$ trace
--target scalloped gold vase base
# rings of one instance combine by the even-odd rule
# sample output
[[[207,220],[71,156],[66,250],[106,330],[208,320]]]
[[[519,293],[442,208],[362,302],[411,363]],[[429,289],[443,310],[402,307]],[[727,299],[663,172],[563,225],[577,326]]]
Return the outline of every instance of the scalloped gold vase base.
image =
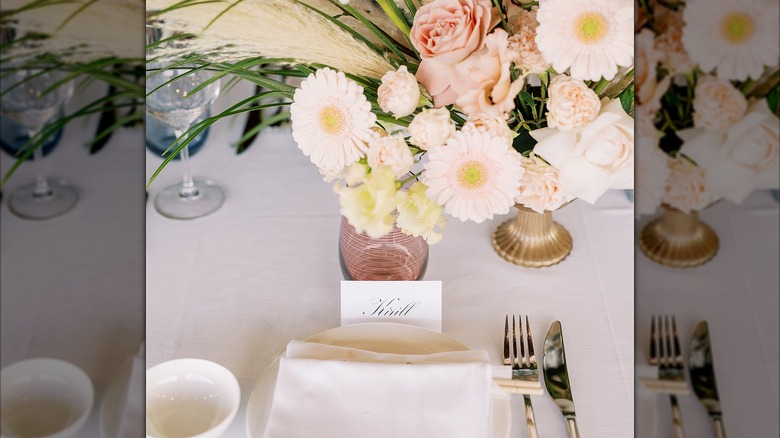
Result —
[[[552,220],[552,212],[548,211],[542,214],[516,204],[518,213],[516,217],[503,223],[494,231],[492,241],[494,249],[504,259],[514,264],[526,267],[539,268],[552,266],[563,260],[571,253],[573,242],[570,234],[564,227]]]
[[[659,264],[675,268],[690,268],[702,265],[712,259],[719,250],[719,238],[712,228],[700,220],[698,212],[685,213],[679,210],[665,206],[663,215],[647,224],[642,230],[639,237],[639,245],[642,252],[649,258]]]

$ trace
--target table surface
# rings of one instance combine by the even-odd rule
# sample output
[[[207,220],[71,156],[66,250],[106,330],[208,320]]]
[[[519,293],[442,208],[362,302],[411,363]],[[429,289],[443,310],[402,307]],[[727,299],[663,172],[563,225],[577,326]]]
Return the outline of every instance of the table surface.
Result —
[[[44,221],[23,220],[8,210],[7,198],[14,189],[35,180],[35,165],[24,163],[3,189],[3,201],[0,207],[0,269],[2,344],[1,367],[27,358],[48,357],[68,361],[82,368],[92,380],[95,391],[95,405],[91,416],[78,436],[87,438],[100,437],[98,417],[103,394],[111,382],[119,375],[124,364],[136,354],[144,338],[144,190],[143,128],[118,130],[100,152],[93,155],[82,145],[94,135],[97,125],[97,116],[67,125],[59,144],[44,160],[49,176],[56,178],[64,178],[79,191],[78,205],[64,215]],[[105,88],[92,88],[68,102],[69,112],[88,102],[83,96],[103,95]],[[0,156],[0,169],[4,176],[15,160],[4,152]]]
[[[634,429],[634,366],[644,367],[650,314],[677,313],[684,350],[696,321],[709,320],[727,432],[732,436],[773,436],[778,429],[778,417],[765,414],[778,411],[778,232],[778,205],[768,192],[755,192],[740,207],[723,201],[702,213],[702,218],[719,233],[721,252],[708,264],[692,270],[675,270],[656,265],[633,249],[633,211],[622,192],[609,192],[593,207],[579,200],[554,215],[574,237],[573,253],[560,265],[540,270],[523,269],[503,261],[492,251],[490,234],[509,215],[478,224],[449,220],[442,243],[432,246],[426,280],[443,280],[443,332],[472,348],[487,350],[496,365],[500,360],[504,313],[529,313],[538,346],[553,319],[562,320],[582,436],[632,436]],[[245,404],[258,377],[287,343],[339,325],[338,199],[286,132],[265,132],[245,154],[237,156],[229,145],[238,138],[240,118],[215,125],[203,150],[192,158],[195,174],[215,178],[229,193],[225,206],[213,215],[193,221],[172,221],[157,214],[151,203],[156,191],[179,176],[178,162],[172,163],[152,186],[146,209],[146,316],[147,366],[178,357],[203,357],[223,364],[238,377],[242,391],[242,410],[224,437],[244,437]],[[42,222],[21,220],[9,212],[5,201],[0,209],[2,313],[2,367],[25,358],[44,356],[69,360],[86,370],[96,387],[96,407],[81,436],[98,437],[98,406],[107,385],[143,339],[143,217],[134,217],[132,211],[143,209],[142,131],[120,130],[102,152],[90,157],[80,144],[95,129],[95,120],[67,127],[60,145],[45,161],[52,175],[65,177],[79,189],[81,200],[74,210],[58,218]],[[541,435],[550,437],[567,436],[559,413],[547,396],[533,398]],[[709,419],[693,395],[680,400],[688,436],[709,436]],[[657,437],[670,436],[668,400],[658,398],[653,409]],[[6,194],[33,178],[32,165],[24,164],[3,190]],[[514,423],[523,421],[519,396],[512,401]],[[161,160],[145,153],[147,178]],[[634,256],[636,260],[636,332],[634,328]],[[13,161],[2,155],[0,170],[5,173]],[[729,370],[727,360],[737,357],[739,365]],[[515,426],[514,435],[524,435],[524,428]],[[225,107],[230,100],[223,98],[216,105]]]
[[[180,163],[171,163],[151,186],[146,225],[147,281],[147,366],[180,357],[197,357],[219,362],[235,374],[242,389],[242,408],[224,437],[245,437],[246,401],[259,376],[292,339],[300,339],[340,325],[339,285],[342,279],[337,250],[340,217],[337,197],[296,145],[288,131],[264,132],[247,152],[237,156],[229,145],[238,138],[243,120],[223,121],[213,126],[204,148],[192,158],[193,175],[211,178],[228,192],[225,205],[213,215],[186,222],[167,219],[155,211],[152,201],[157,191],[180,178]],[[443,333],[474,349],[487,350],[494,364],[501,364],[503,325],[506,312],[529,314],[536,345],[540,347],[552,321],[562,320],[579,426],[583,436],[629,436],[633,435],[633,205],[621,190],[608,192],[594,207],[579,200],[554,214],[555,219],[569,230],[574,240],[574,250],[563,263],[546,269],[524,269],[502,260],[493,250],[490,236],[498,224],[512,217],[507,215],[479,224],[448,220],[443,241],[431,247],[426,279],[443,281]],[[564,420],[548,395],[533,398],[540,435],[550,437],[567,437]],[[515,423],[521,422],[522,397],[516,396],[512,402]],[[153,172],[162,159],[147,154],[147,176]],[[231,96],[224,96],[215,105],[225,107]],[[515,426],[514,437],[526,428]]]
[[[635,341],[637,370],[647,366],[651,315],[676,313],[683,354],[687,358],[689,340],[697,323],[702,320],[708,320],[718,387],[727,435],[742,437],[763,437],[776,436],[780,427],[778,416],[780,387],[778,383],[780,368],[778,309],[780,305],[778,263],[780,256],[780,207],[769,191],[756,191],[740,205],[722,201],[700,213],[700,218],[717,232],[720,243],[719,253],[708,263],[693,269],[673,269],[653,263],[637,249],[635,266],[636,278],[636,320]],[[709,416],[692,393],[679,399],[687,436],[712,436]],[[648,410],[638,409],[637,416],[655,416],[658,427],[656,437],[672,437],[670,401],[665,397],[658,397]],[[636,229],[637,233],[652,217],[641,219]]]

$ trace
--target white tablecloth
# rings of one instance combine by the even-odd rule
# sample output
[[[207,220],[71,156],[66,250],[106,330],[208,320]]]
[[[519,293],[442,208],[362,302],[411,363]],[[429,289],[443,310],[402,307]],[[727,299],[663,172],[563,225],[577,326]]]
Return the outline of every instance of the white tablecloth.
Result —
[[[778,418],[780,358],[778,347],[778,313],[780,284],[778,270],[779,251],[780,207],[769,191],[756,191],[739,206],[723,200],[701,213],[701,218],[717,232],[720,240],[720,251],[710,262],[697,268],[682,270],[669,268],[653,263],[637,249],[636,262],[636,366],[647,366],[651,314],[676,313],[684,357],[687,357],[689,340],[695,326],[701,320],[708,320],[714,359],[714,364],[727,434],[734,437],[763,437],[776,436],[780,427]],[[684,425],[689,437],[712,436],[709,416],[692,393],[680,399]],[[657,438],[672,436],[670,406],[668,397],[660,397],[650,411],[638,411],[636,415],[656,415],[658,425]],[[650,218],[642,218],[638,231]]]
[[[227,191],[227,202],[213,215],[190,221],[173,221],[156,213],[151,201],[159,189],[181,177],[178,161],[169,165],[152,185],[147,210],[147,367],[179,357],[198,357],[222,363],[236,375],[242,388],[242,408],[225,437],[245,437],[245,404],[259,376],[292,339],[302,339],[340,324],[339,284],[342,279],[338,258],[339,200],[287,133],[264,132],[250,149],[238,157],[229,146],[238,138],[243,120],[215,124],[202,151],[191,158],[194,175],[212,178]],[[510,215],[477,224],[450,219],[442,242],[431,247],[426,280],[443,280],[443,332],[471,348],[489,351],[495,365],[501,362],[504,315],[509,312],[529,314],[538,353],[547,330],[555,318],[562,321],[580,430],[585,437],[627,437],[633,434],[633,207],[621,190],[607,193],[595,207],[578,200],[555,214],[555,219],[569,229],[575,243],[572,253],[561,265],[539,270],[522,268],[504,261],[492,250],[491,232]],[[561,414],[547,395],[533,398],[540,435],[551,438],[568,436]],[[521,397],[513,398],[514,436],[525,434]],[[162,159],[147,154],[147,175],[151,174]],[[224,108],[230,96],[216,103]]]
[[[7,201],[14,189],[35,180],[35,165],[24,163],[4,187],[0,218],[0,287],[2,291],[2,367],[26,358],[49,357],[69,361],[85,370],[95,386],[95,410],[78,437],[98,438],[98,416],[102,395],[126,361],[133,357],[143,340],[144,325],[143,290],[143,240],[144,176],[141,170],[143,163],[143,128],[123,129],[117,132],[99,153],[91,156],[83,145],[96,131],[97,116],[86,121],[78,120],[66,127],[59,145],[44,160],[50,176],[64,178],[77,188],[80,198],[74,209],[59,217],[43,221],[24,220],[9,212]],[[0,161],[3,176],[15,160],[3,152]],[[89,102],[76,95],[68,107],[73,109]]]

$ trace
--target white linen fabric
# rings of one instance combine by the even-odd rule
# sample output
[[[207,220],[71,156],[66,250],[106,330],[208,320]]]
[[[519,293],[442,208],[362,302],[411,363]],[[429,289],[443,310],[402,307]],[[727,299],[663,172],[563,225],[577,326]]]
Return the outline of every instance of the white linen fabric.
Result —
[[[145,413],[146,409],[145,400],[145,344],[142,344],[137,354],[132,359],[131,371],[123,393],[120,418],[120,424],[118,429],[117,438],[137,438],[145,435]]]
[[[716,378],[727,436],[750,437],[775,436],[780,428],[780,416],[766,414],[780,411],[780,346],[777,341],[780,325],[778,310],[780,306],[780,275],[777,268],[780,257],[780,205],[768,190],[754,192],[739,205],[726,201],[721,201],[700,213],[701,220],[715,230],[719,237],[720,247],[714,258],[706,264],[692,269],[673,269],[654,263],[636,249],[636,296],[635,367],[647,366],[651,315],[675,314],[683,358],[688,359],[690,337],[699,321],[708,320]],[[712,436],[712,425],[704,407],[693,393],[679,399],[686,434],[691,437]],[[658,397],[656,401],[657,437],[673,436],[671,413],[668,397]],[[637,233],[653,217],[645,217],[637,224]],[[636,415],[644,417],[654,413],[639,411]],[[690,382],[686,366],[686,382]],[[646,418],[638,418],[638,425]]]
[[[285,356],[281,358],[265,438],[309,438],[314,430],[319,438],[362,438],[368,435],[377,438],[411,436],[449,438],[455,436],[490,437],[490,388],[492,384],[489,357],[485,352],[462,351],[422,355],[379,354],[363,350],[292,341]]]
[[[98,407],[104,392],[136,351],[144,336],[144,258],[143,236],[144,175],[140,171],[144,158],[144,133],[141,127],[118,129],[99,153],[90,155],[83,145],[94,137],[98,120],[97,115],[86,120],[78,119],[66,126],[59,144],[44,160],[48,177],[65,179],[79,191],[79,200],[74,208],[61,216],[41,221],[21,219],[10,212],[7,201],[14,190],[35,180],[36,166],[31,162],[23,163],[3,188],[0,209],[0,268],[2,354],[0,358],[2,367],[27,358],[46,357],[67,361],[83,369],[95,386],[95,409],[78,434],[79,438],[100,438]],[[66,113],[71,113],[98,97],[105,95],[107,86],[97,83],[76,94],[68,104]],[[3,151],[0,155],[0,169],[4,176],[17,160]]]

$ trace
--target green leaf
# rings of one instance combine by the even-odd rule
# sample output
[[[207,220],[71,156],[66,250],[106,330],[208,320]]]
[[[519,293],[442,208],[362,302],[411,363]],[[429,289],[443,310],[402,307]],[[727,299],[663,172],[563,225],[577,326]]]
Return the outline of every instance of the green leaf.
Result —
[[[257,134],[267,127],[290,119],[290,113],[287,111],[283,111],[274,115],[263,120],[251,129],[246,132],[238,141],[234,143],[236,147],[248,139]],[[247,149],[239,150],[236,152],[239,154]]]
[[[380,29],[351,6],[347,5],[343,5],[337,0],[331,0],[332,5],[333,4],[344,12],[355,18],[374,34],[401,60],[406,60],[403,51],[412,56],[416,55],[412,52],[411,52],[402,45],[388,36],[385,32]],[[407,31],[404,35],[408,35]]]
[[[633,83],[623,91],[618,97],[620,99],[621,105],[625,112],[629,115],[633,113],[634,105],[634,87]]]
[[[532,151],[537,142],[532,136],[531,138],[530,132],[522,128],[514,139],[512,145],[515,150],[522,154]]]
[[[778,102],[780,99],[780,87],[774,87],[766,96],[767,103],[770,109],[773,113],[777,115],[780,110],[778,107]]]

